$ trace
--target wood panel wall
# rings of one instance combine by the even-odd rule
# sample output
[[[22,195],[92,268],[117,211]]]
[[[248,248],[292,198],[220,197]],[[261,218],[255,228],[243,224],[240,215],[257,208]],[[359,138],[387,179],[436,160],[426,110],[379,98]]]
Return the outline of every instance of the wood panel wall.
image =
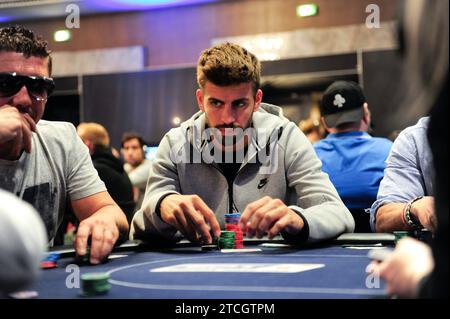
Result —
[[[73,29],[73,37],[70,42],[56,43],[52,41],[53,31],[64,28],[65,17],[50,20],[21,22],[50,40],[50,46],[54,51],[83,50],[140,45],[145,46],[148,51],[147,66],[152,67],[195,63],[201,51],[209,46],[213,38],[264,33],[290,31],[305,28],[323,28],[343,25],[364,23],[368,15],[365,11],[367,5],[374,3],[380,6],[380,17],[382,21],[394,19],[398,0],[313,0],[319,7],[319,13],[316,17],[298,18],[295,12],[296,6],[306,1],[292,0],[227,0],[208,4],[177,7],[147,11],[84,16],[81,17],[81,29]]]

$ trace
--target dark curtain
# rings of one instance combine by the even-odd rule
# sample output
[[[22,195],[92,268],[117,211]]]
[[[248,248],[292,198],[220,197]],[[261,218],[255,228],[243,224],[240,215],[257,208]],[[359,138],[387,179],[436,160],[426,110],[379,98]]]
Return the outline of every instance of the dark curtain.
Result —
[[[198,110],[194,91],[197,89],[195,67],[170,69],[120,74],[94,75],[83,77],[83,99],[81,120],[97,122],[105,126],[110,135],[112,146],[119,148],[123,132],[132,131],[140,133],[149,144],[157,144],[168,130],[173,127],[172,118],[178,116],[183,121],[187,119]]]

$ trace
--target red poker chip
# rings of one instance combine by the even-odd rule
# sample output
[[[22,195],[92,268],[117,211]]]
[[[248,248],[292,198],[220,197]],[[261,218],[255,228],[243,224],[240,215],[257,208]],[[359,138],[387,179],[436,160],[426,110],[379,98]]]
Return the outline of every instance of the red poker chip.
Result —
[[[57,267],[57,263],[52,261],[44,261],[40,263],[40,267],[43,269],[48,269],[55,268]]]

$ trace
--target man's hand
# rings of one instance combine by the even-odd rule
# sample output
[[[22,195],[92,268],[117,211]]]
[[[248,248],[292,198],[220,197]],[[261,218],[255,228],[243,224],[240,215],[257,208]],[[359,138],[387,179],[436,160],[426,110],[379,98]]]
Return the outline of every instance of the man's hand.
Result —
[[[92,215],[92,216],[83,220],[79,225],[75,241],[75,248],[77,255],[82,256],[86,254],[87,250],[88,238],[91,237],[90,260],[91,264],[97,264],[107,257],[112,250],[119,236],[119,231],[117,225],[113,220],[100,217],[101,216]]]
[[[300,216],[285,205],[283,201],[266,196],[248,205],[247,206],[241,216],[240,221],[241,227],[246,233],[247,237],[252,238],[255,234],[259,239],[267,233],[270,239],[277,235],[280,231],[284,231],[292,235],[299,233],[304,226],[304,221]]]
[[[395,295],[404,298],[415,298],[418,294],[418,285],[421,279],[432,271],[434,264],[430,247],[421,242],[411,238],[404,238],[399,241],[393,253],[386,258],[386,260],[380,263],[372,262],[367,269],[368,272],[377,274],[386,281],[386,290],[389,295]]]
[[[216,237],[220,237],[220,226],[213,212],[198,195],[184,195],[172,194],[164,198],[160,205],[161,217],[163,221],[179,230],[189,241],[194,242],[212,243],[211,230]]]
[[[433,232],[436,230],[437,222],[435,213],[434,208],[434,197],[430,196],[425,196],[419,200],[415,201],[412,205],[410,209],[411,214],[427,229]]]
[[[3,149],[0,155],[6,158],[17,158],[24,149],[27,153],[31,153],[32,141],[32,132],[36,132],[36,125],[34,121],[28,113],[22,113],[16,108],[8,105],[0,106],[0,143]]]
[[[94,264],[99,263],[108,256],[118,238],[120,233],[125,237],[128,233],[129,226],[125,215],[106,191],[104,191],[75,201],[71,201],[72,208],[76,216],[80,221],[75,241],[75,249],[78,256],[84,256],[87,250],[88,238],[91,237],[90,262]]]

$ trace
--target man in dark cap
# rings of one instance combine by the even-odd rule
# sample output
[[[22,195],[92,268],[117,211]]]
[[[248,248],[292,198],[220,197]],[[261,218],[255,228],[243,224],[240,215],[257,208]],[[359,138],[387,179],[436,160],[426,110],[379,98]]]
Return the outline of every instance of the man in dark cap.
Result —
[[[371,207],[376,198],[380,182],[383,177],[385,162],[390,150],[392,142],[385,138],[376,138],[368,134],[370,127],[371,115],[362,89],[357,83],[346,81],[336,81],[329,86],[324,93],[320,107],[324,127],[330,134],[324,139],[313,145],[323,164],[322,170],[329,174],[331,180],[347,208],[351,211],[355,220],[355,232],[370,232],[369,214],[364,210]]]

